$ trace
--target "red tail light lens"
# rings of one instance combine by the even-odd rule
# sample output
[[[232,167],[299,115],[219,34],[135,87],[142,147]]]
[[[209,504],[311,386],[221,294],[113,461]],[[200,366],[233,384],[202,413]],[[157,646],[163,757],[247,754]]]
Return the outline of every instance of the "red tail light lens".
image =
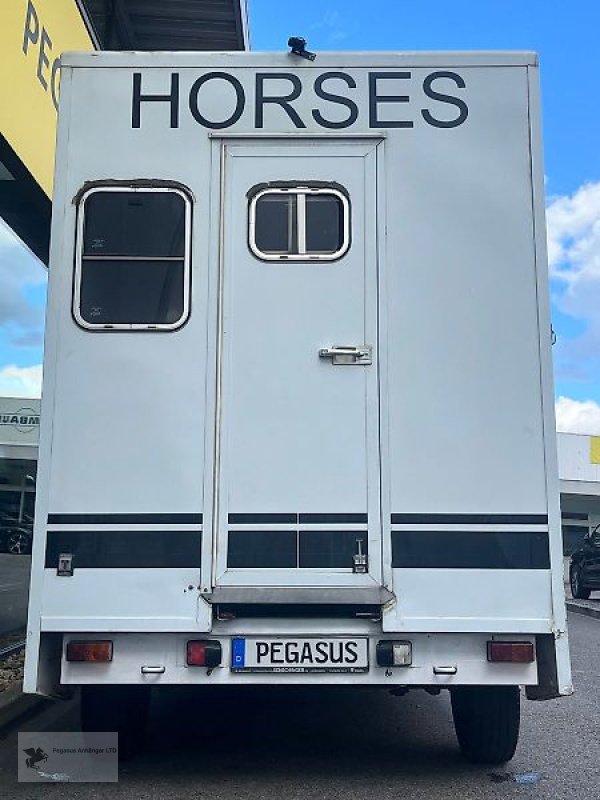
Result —
[[[113,644],[111,640],[89,641],[76,641],[68,641],[66,652],[66,660],[69,662],[83,662],[106,663],[112,661],[113,648]]]
[[[222,658],[222,650],[220,642],[215,640],[191,640],[187,642],[186,657],[186,662],[188,666],[203,666],[209,668],[213,668],[220,665]]]
[[[535,661],[535,652],[533,643],[528,642],[487,641],[487,658],[489,662],[500,663],[531,663]]]

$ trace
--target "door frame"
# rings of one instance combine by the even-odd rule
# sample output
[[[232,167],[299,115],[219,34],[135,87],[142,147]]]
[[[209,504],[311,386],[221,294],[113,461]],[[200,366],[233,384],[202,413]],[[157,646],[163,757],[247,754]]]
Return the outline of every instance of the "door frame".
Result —
[[[210,226],[209,265],[217,265],[219,269],[209,269],[209,352],[215,352],[215,361],[207,367],[212,374],[207,383],[210,401],[207,405],[208,412],[212,414],[213,424],[208,424],[205,444],[206,464],[211,466],[205,472],[205,498],[211,498],[204,511],[204,537],[202,547],[201,592],[208,596],[214,586],[255,586],[256,572],[252,570],[231,570],[232,580],[227,579],[227,570],[219,574],[219,529],[223,524],[219,482],[222,468],[220,443],[223,435],[223,330],[225,303],[226,220],[228,147],[259,142],[277,147],[293,140],[295,145],[308,144],[316,139],[331,145],[364,143],[369,149],[374,166],[365,173],[364,202],[375,209],[375,224],[364,234],[373,237],[366,245],[375,259],[375,280],[368,283],[374,295],[365,295],[366,328],[374,331],[374,365],[380,380],[376,387],[379,402],[366,402],[367,427],[377,426],[379,437],[369,437],[367,451],[368,464],[374,458],[372,450],[377,449],[376,458],[379,463],[379,487],[368,487],[369,527],[369,553],[370,573],[362,575],[329,569],[313,569],[311,573],[322,574],[323,585],[343,588],[375,585],[390,588],[392,580],[388,526],[389,512],[389,483],[387,477],[387,413],[382,413],[383,388],[387,383],[387,338],[383,333],[386,327],[385,308],[382,302],[384,278],[385,208],[383,192],[385,133],[372,131],[364,134],[233,134],[211,133]],[[273,586],[289,585],[306,586],[306,569],[273,569]],[[268,586],[269,582],[261,570],[261,584]]]

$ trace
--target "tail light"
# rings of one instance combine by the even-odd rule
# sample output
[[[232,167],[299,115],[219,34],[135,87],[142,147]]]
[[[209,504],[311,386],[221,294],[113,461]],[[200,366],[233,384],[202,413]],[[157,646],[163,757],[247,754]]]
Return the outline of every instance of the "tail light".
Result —
[[[222,650],[220,642],[215,640],[191,640],[187,642],[186,655],[186,662],[188,666],[203,666],[211,669],[220,665],[222,658]]]
[[[535,652],[533,643],[528,642],[487,641],[487,661],[497,663],[531,663],[535,661]]]
[[[105,663],[112,661],[113,649],[113,642],[109,640],[83,641],[76,640],[68,642],[66,650],[66,660],[69,662],[82,662]]]

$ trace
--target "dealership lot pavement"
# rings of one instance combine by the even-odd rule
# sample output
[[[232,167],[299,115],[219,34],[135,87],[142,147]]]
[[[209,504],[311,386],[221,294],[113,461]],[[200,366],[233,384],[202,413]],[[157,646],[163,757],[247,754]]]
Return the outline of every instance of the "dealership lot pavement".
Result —
[[[585,600],[578,599],[578,600],[573,599],[569,588],[567,586],[566,591],[567,608],[571,611],[600,619],[600,592],[594,591],[589,599]]]
[[[381,800],[403,797],[444,800],[532,796],[539,800],[590,800],[600,795],[600,667],[600,621],[571,613],[569,617],[576,696],[546,703],[524,702],[521,742],[515,759],[504,768],[471,767],[460,759],[454,737],[448,699],[414,692],[403,698],[393,698],[384,692],[364,691],[247,691],[241,695],[229,693],[212,700],[177,689],[164,690],[154,697],[147,750],[121,767],[119,785],[20,785],[16,783],[17,732],[0,739],[0,797],[54,800],[60,798],[197,798],[221,800],[236,798],[292,798],[321,800],[372,797]],[[71,730],[77,727],[77,704],[74,700],[52,708],[21,726],[21,730]]]
[[[23,555],[13,555],[5,553],[0,553],[0,635],[7,632],[12,631],[25,626],[27,617],[27,608],[29,585],[29,577],[31,557]]]

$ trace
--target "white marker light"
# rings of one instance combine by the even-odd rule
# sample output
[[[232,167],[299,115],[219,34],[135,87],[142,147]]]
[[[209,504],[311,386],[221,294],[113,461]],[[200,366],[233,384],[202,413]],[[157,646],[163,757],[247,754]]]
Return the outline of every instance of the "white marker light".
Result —
[[[376,653],[377,655],[377,664],[380,666],[410,666],[412,663],[412,643],[407,641],[384,640],[377,643]]]

